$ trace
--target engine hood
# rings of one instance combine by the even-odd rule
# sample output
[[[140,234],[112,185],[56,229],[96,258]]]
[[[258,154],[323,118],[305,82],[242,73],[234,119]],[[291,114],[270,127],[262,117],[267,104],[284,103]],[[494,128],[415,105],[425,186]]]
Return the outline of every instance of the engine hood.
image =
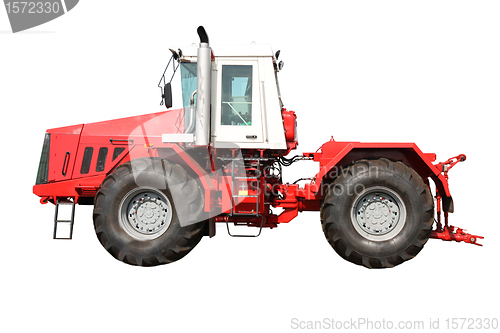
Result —
[[[162,146],[162,134],[171,134],[184,133],[184,109],[179,109],[143,115],[93,123],[76,125],[50,129],[46,131],[37,177],[36,185],[98,175],[105,174],[126,155],[133,159],[133,148],[139,146]],[[97,156],[101,151],[101,159]]]
[[[89,140],[93,141],[92,138],[99,139],[105,137],[109,139],[136,140],[142,141],[145,139],[161,138],[161,134],[180,133],[184,133],[184,120],[182,116],[184,113],[184,109],[177,109],[160,112],[99,122],[56,128],[47,130],[48,133],[55,134],[71,134],[76,135],[81,134],[81,138],[84,142]]]

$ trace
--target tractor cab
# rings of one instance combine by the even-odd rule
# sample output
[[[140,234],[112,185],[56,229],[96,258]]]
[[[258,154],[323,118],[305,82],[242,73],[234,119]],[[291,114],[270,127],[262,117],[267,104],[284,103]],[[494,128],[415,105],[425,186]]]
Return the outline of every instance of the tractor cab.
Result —
[[[182,106],[184,110],[183,115],[184,131],[183,135],[166,133],[163,136],[163,142],[192,142],[200,145],[209,144],[216,148],[232,147],[236,144],[243,149],[287,149],[287,141],[284,130],[279,131],[270,129],[283,128],[283,106],[281,101],[277,79],[277,73],[282,67],[283,63],[278,61],[279,51],[275,55],[270,46],[252,44],[248,46],[207,48],[209,59],[199,62],[199,48],[189,47],[171,51],[172,56],[158,86],[162,89],[162,102],[168,107]],[[206,72],[204,80],[198,80],[199,72]],[[203,114],[203,109],[208,107],[208,116]],[[198,137],[207,135],[207,142]],[[295,132],[295,128],[287,130]]]

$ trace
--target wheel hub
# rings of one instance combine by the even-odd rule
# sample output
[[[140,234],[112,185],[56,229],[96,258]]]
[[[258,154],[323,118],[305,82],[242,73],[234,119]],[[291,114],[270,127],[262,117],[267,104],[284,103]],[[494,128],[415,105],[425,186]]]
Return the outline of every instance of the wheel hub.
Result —
[[[172,217],[172,207],[167,197],[159,190],[147,188],[138,188],[128,193],[122,201],[121,208],[121,215],[120,223],[127,233],[131,236],[137,239],[153,239],[158,237],[169,227]]]
[[[399,195],[389,188],[377,186],[364,190],[357,198],[353,206],[353,211],[352,222],[356,230],[363,236],[368,239],[379,241],[387,240],[395,236],[402,228],[406,220],[405,207],[403,202]]]

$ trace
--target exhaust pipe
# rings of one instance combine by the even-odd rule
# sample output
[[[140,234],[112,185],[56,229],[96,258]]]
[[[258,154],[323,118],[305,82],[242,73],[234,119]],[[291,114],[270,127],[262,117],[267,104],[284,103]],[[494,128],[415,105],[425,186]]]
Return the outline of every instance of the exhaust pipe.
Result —
[[[195,135],[196,133],[195,144],[198,145],[209,145],[210,141],[210,128],[211,86],[211,50],[209,46],[209,40],[206,32],[203,26],[199,26],[197,30],[200,40],[200,44],[197,53],[197,97],[196,128]]]

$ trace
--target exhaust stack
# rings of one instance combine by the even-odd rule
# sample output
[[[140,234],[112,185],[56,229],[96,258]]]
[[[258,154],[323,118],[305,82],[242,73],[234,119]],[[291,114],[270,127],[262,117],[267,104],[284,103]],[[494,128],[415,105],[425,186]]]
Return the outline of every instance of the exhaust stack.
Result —
[[[203,26],[199,26],[197,30],[200,40],[200,45],[197,52],[197,97],[196,128],[195,135],[196,133],[195,144],[198,145],[209,145],[210,141],[210,122],[211,92],[211,50],[209,46],[209,40],[206,32]]]

